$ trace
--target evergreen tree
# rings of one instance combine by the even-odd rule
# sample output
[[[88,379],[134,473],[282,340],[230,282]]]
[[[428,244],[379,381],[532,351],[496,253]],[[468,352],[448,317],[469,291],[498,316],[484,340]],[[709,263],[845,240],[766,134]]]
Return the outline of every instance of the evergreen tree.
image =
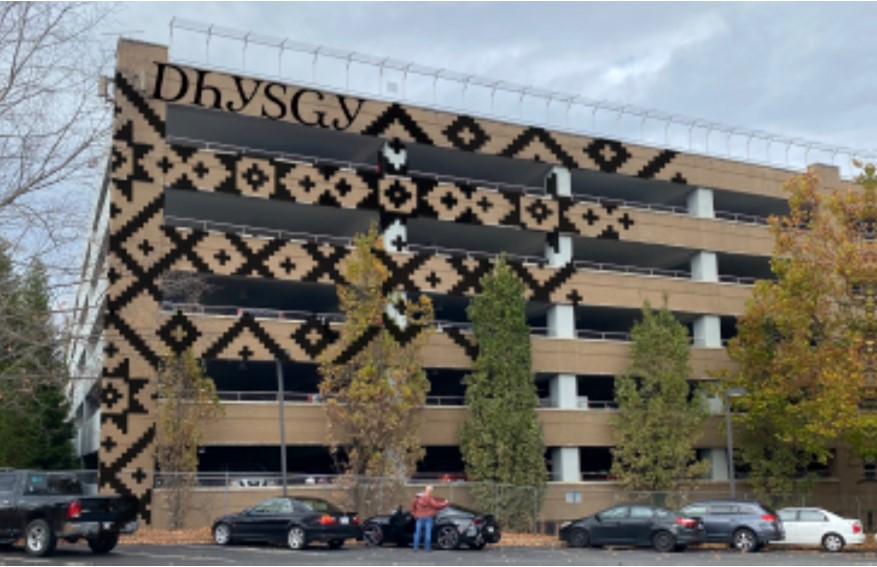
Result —
[[[538,398],[533,377],[530,348],[530,331],[525,314],[524,284],[512,271],[504,259],[500,259],[482,281],[483,292],[473,299],[467,310],[479,348],[479,354],[473,365],[473,373],[466,377],[468,415],[460,433],[460,446],[469,479],[478,483],[492,483],[512,486],[474,485],[472,492],[478,506],[486,510],[495,510],[502,524],[512,529],[528,528],[546,481],[545,449],[541,429],[536,417]]]
[[[703,475],[707,469],[708,462],[697,462],[693,442],[701,431],[706,415],[704,399],[696,392],[692,396],[688,382],[690,375],[690,344],[687,329],[675,319],[667,307],[665,297],[665,305],[656,313],[646,300],[642,309],[642,318],[633,328],[630,360],[628,374],[616,378],[616,397],[620,409],[614,421],[617,444],[613,451],[612,474],[629,490],[663,491],[675,490]]]
[[[69,408],[64,391],[66,375],[49,305],[50,301],[47,272],[41,262],[34,261],[22,277],[15,276],[6,246],[0,245],[0,315],[2,322],[0,333],[0,376],[0,466],[52,469],[76,469],[77,461],[72,443],[74,428],[68,417]]]

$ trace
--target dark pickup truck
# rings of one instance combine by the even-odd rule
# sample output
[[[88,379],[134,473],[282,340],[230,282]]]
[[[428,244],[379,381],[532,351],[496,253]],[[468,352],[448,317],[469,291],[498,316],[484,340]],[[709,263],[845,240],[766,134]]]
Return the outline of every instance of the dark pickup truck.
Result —
[[[133,533],[137,528],[137,503],[135,498],[108,496],[85,496],[79,476],[72,472],[55,472],[0,469],[0,548],[8,547],[22,538],[28,553],[37,556],[46,556],[54,551],[59,538],[72,542],[85,539],[94,553],[108,553],[115,547],[120,533]]]

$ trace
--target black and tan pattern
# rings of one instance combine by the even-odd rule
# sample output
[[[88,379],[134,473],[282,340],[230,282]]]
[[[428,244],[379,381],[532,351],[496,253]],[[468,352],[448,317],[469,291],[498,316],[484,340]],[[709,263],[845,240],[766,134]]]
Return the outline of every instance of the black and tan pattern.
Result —
[[[383,223],[420,218],[494,226],[512,226],[545,233],[553,243],[561,233],[598,238],[622,238],[641,225],[637,211],[558,197],[552,189],[543,197],[408,174],[407,164],[381,156],[374,168],[351,169],[321,162],[303,163],[259,155],[220,153],[166,143],[166,104],[144,80],[167,55],[165,48],[123,41],[119,46],[111,159],[110,226],[105,351],[102,386],[99,462],[101,490],[139,497],[141,519],[151,521],[155,434],[155,378],[162,356],[191,348],[203,357],[313,361],[338,341],[337,329],[317,319],[298,322],[268,322],[246,314],[234,319],[187,316],[181,313],[160,315],[161,280],[170,270],[335,285],[344,283],[342,265],[350,249],[325,243],[245,237],[164,226],[164,191],[167,187],[305,204],[377,211]],[[288,102],[308,100],[295,110],[266,106],[264,96],[254,89],[252,99],[214,106],[214,110],[236,112],[386,139],[399,156],[412,143],[639,177],[685,183],[692,173],[681,166],[678,154],[600,139],[594,139],[475,118],[288,87]],[[482,276],[491,268],[491,258],[384,252],[381,257],[390,274],[387,289],[430,291],[467,296],[479,293]],[[560,304],[577,304],[588,296],[591,276],[570,266],[560,269],[512,261],[513,268],[526,284],[529,299]],[[337,355],[338,360],[348,360],[384,328],[402,343],[416,335],[416,328],[399,329],[387,317]],[[466,334],[449,329],[451,341],[473,358],[478,350]],[[207,71],[203,76],[240,88],[242,80]],[[198,104],[196,99],[181,97],[176,104]],[[219,84],[225,98],[232,91]]]
[[[165,183],[170,187],[211,192],[226,192],[246,196],[333,207],[378,210],[385,225],[395,219],[425,218],[487,226],[508,226],[556,235],[562,233],[599,238],[619,238],[630,230],[639,211],[634,208],[606,206],[552,195],[550,178],[546,196],[532,196],[513,190],[500,190],[458,182],[451,183],[422,176],[409,176],[378,172],[371,168],[352,169],[314,163],[294,163],[273,159],[255,158],[246,154],[217,156],[213,152],[172,145],[168,150],[169,161]],[[196,185],[191,182],[192,177],[200,180]]]
[[[152,483],[154,464],[155,419],[153,414],[155,385],[153,379],[162,352],[151,336],[151,323],[143,317],[145,313],[157,313],[160,294],[158,279],[166,270],[168,245],[161,227],[164,205],[161,175],[164,170],[180,169],[181,185],[204,183],[195,171],[200,169],[195,162],[188,166],[185,155],[174,163],[164,158],[163,141],[165,134],[163,106],[147,102],[123,73],[119,72],[115,77],[117,110],[114,122],[113,157],[111,164],[111,211],[108,261],[110,282],[105,321],[106,346],[102,381],[99,462],[100,489],[137,497],[141,518],[149,523],[152,512]],[[206,183],[219,187],[222,180],[208,179]]]

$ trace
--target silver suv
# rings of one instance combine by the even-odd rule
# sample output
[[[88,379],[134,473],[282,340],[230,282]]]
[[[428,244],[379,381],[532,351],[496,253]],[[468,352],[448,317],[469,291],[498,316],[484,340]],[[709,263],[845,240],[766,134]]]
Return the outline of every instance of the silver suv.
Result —
[[[680,510],[684,516],[701,519],[706,531],[706,542],[711,543],[726,543],[742,551],[757,551],[770,541],[782,541],[785,537],[784,529],[778,514],[772,509],[756,501],[718,500],[691,503]]]

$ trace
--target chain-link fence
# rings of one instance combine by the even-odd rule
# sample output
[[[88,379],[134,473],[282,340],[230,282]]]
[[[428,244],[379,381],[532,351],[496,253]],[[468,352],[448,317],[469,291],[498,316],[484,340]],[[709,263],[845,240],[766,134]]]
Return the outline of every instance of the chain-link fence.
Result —
[[[327,500],[349,511],[356,511],[363,520],[372,515],[389,513],[399,508],[408,509],[412,498],[428,484],[432,484],[438,497],[445,498],[452,504],[504,519],[508,531],[555,534],[562,521],[580,518],[621,503],[646,503],[677,509],[697,501],[729,498],[725,483],[705,483],[693,489],[662,492],[628,491],[611,482],[550,483],[544,488],[468,481],[453,475],[403,480],[390,478],[359,477],[319,474],[289,474],[286,478],[286,493],[294,497],[315,497]],[[265,499],[283,494],[283,480],[280,474],[261,472],[224,472],[194,474],[186,509],[185,527],[209,526],[216,517],[238,512]],[[810,492],[758,497],[745,484],[737,489],[736,500],[756,500],[776,508],[791,506],[820,507],[849,518],[859,519],[870,533],[877,529],[877,492],[842,493],[838,485],[819,486]],[[174,474],[156,473],[153,500],[153,525],[166,528],[169,510],[167,499]]]

